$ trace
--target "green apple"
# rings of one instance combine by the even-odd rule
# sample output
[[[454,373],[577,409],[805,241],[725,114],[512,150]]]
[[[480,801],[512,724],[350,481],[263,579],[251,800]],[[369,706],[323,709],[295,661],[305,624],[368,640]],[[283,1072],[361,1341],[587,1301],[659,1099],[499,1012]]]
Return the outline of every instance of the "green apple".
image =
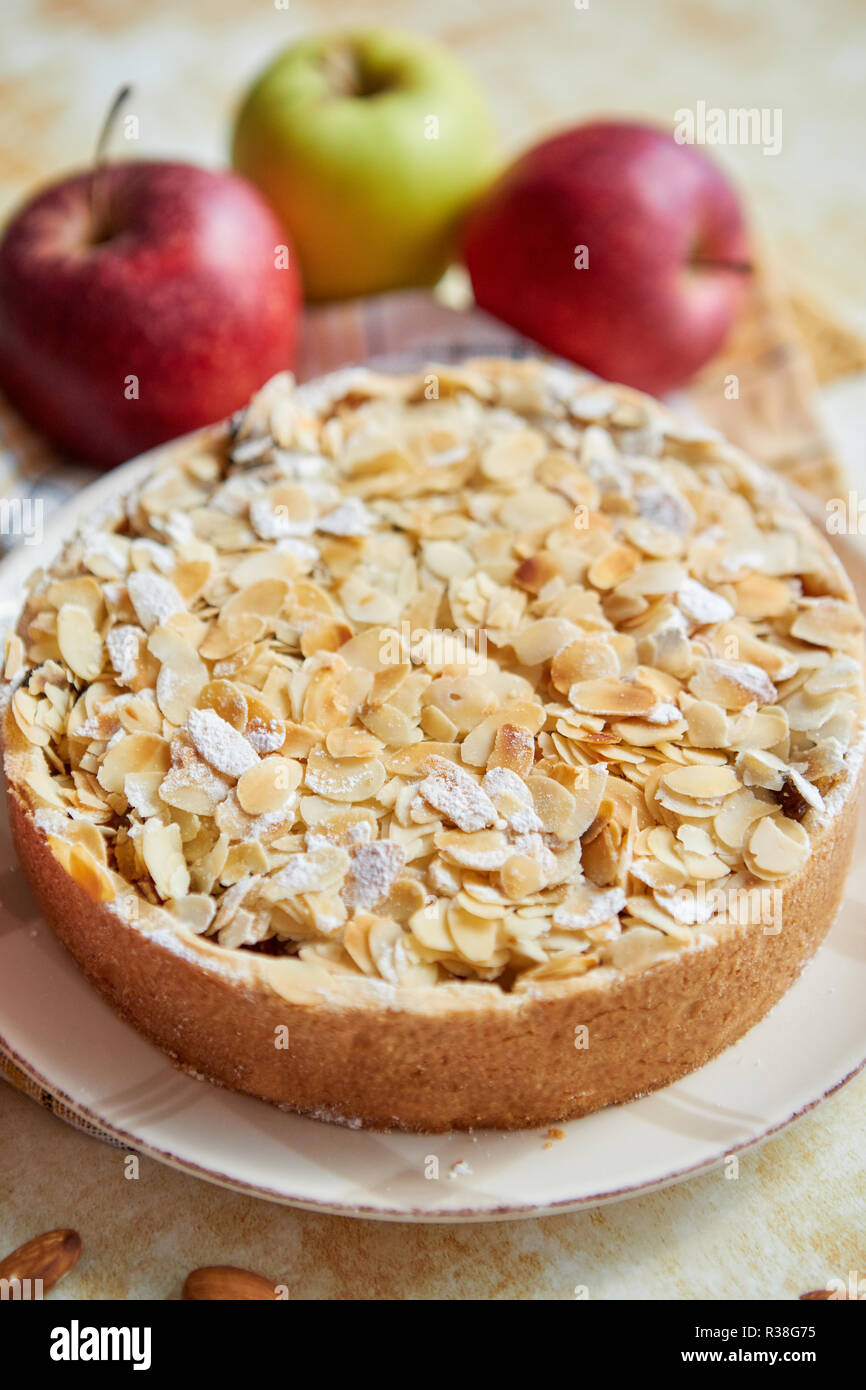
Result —
[[[263,191],[282,219],[298,252],[307,298],[340,298],[435,282],[449,262],[460,217],[498,171],[497,144],[493,122],[485,102],[469,75],[446,49],[418,35],[388,29],[322,35],[298,42],[281,52],[248,92],[235,123],[232,163]]]

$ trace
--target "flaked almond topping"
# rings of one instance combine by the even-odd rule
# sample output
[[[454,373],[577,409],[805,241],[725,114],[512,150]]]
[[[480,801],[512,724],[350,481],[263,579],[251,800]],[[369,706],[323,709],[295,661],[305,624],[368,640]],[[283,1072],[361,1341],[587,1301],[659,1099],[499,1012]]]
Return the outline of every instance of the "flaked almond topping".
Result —
[[[334,974],[412,988],[459,980],[502,981],[519,994],[603,968],[636,971],[694,945],[708,916],[699,887],[781,881],[807,863],[812,812],[822,812],[826,787],[843,776],[861,711],[861,621],[838,563],[774,484],[714,437],[695,438],[652,402],[567,369],[505,362],[437,367],[438,397],[431,397],[423,371],[392,378],[356,370],[295,390],[284,377],[270,382],[235,423],[230,437],[173,456],[107,521],[102,517],[30,591],[23,618],[4,648],[12,735],[26,746],[27,795],[55,856],[95,900],[114,901],[118,874],[143,901],[167,908],[184,932],[209,936],[220,948],[284,954],[319,981]]]
[[[381,753],[383,746],[382,742],[366,730],[347,727],[339,727],[329,731],[325,740],[325,745],[329,754],[334,758],[371,757]]]
[[[819,790],[794,767],[787,768],[786,779],[780,792],[780,803],[784,812],[790,819],[801,820],[808,809],[823,811],[825,807],[824,799]]]
[[[257,753],[264,757],[268,754],[284,748],[288,753],[286,725],[275,717],[263,717],[255,715],[246,722],[243,731],[244,737]]]
[[[681,712],[678,706],[666,701],[660,701],[643,716],[646,722],[654,725],[665,726],[681,722]]]
[[[496,731],[488,762],[488,768],[506,768],[522,778],[528,777],[534,763],[535,751],[535,738],[529,730],[507,723],[502,723]]]
[[[360,757],[352,756],[333,758],[321,748],[314,748],[308,755],[306,766],[305,784],[312,791],[337,802],[352,802],[365,801],[376,795],[386,780],[386,771],[382,762],[374,757]]]
[[[863,619],[854,604],[838,599],[820,598],[801,600],[801,608],[791,627],[792,636],[817,645],[844,651],[856,650],[862,641]]]
[[[557,690],[567,694],[575,684],[592,682],[599,683],[605,678],[618,676],[620,672],[620,661],[612,642],[607,639],[613,634],[600,633],[587,637],[580,637],[566,643],[558,648],[551,663],[551,679]]]
[[[711,702],[726,710],[740,710],[755,702],[759,704],[772,704],[777,698],[777,690],[764,670],[750,662],[707,659],[698,662],[696,672],[689,682],[689,690],[697,699]]]
[[[117,740],[103,757],[97,772],[98,783],[107,792],[122,792],[126,775],[144,770],[167,770],[170,758],[169,744],[159,735],[146,733],[129,734]]]

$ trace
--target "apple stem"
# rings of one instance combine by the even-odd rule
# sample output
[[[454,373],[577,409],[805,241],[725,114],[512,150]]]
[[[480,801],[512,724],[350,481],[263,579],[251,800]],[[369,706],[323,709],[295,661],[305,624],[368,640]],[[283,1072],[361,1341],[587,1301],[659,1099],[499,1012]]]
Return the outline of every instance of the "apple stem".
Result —
[[[326,80],[334,95],[342,98],[355,97],[359,91],[359,74],[357,58],[347,44],[326,52],[321,61]]]
[[[700,257],[693,257],[690,262],[691,267],[700,267],[725,269],[742,274],[752,274],[755,266],[749,262],[730,261],[719,259]]]
[[[108,145],[119,112],[133,91],[131,84],[126,84],[118,90],[113,99],[100,131],[95,150],[91,183],[91,213],[95,243],[107,238],[108,228],[107,210],[101,197],[104,181],[100,176],[105,165]]]

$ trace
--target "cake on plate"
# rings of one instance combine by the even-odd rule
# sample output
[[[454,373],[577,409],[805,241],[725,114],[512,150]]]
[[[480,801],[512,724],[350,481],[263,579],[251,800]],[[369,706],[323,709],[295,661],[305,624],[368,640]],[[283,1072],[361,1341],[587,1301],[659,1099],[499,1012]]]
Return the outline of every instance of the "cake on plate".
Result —
[[[863,756],[862,621],[842,564],[778,481],[712,432],[680,421],[655,400],[543,362],[479,359],[395,375],[350,368],[300,387],[278,376],[234,420],[160,450],[149,475],[72,537],[50,571],[35,574],[5,653],[4,759],[15,844],[47,918],[85,972],[124,1017],[187,1070],[293,1110],[354,1125],[429,1131],[486,1126],[518,1129],[578,1116],[666,1085],[732,1044],[783,995],[831,926],[851,852]]]

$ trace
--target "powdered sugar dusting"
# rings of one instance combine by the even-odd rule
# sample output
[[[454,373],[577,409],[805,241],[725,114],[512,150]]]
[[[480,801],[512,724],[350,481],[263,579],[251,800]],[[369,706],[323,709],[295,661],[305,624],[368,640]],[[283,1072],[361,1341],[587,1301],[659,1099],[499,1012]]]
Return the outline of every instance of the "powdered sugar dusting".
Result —
[[[324,533],[345,537],[360,537],[370,533],[375,518],[360,498],[351,497],[317,522],[316,529]]]
[[[496,808],[487,793],[460,767],[446,759],[433,755],[424,763],[428,774],[418,786],[418,792],[430,805],[463,830],[470,832],[493,825],[497,818]]]
[[[258,755],[249,742],[236,730],[211,709],[192,709],[189,714],[188,725],[190,736],[197,751],[213,768],[229,777],[238,778],[259,761]]]
[[[556,909],[553,916],[554,924],[567,930],[584,930],[597,926],[615,916],[624,908],[626,900],[624,891],[619,888],[599,889],[587,884],[582,886],[574,896]]]
[[[121,574],[125,574],[127,567],[127,559],[125,550],[113,533],[101,531],[88,536],[83,558],[85,564],[89,564],[93,561],[99,559],[105,559]]]
[[[482,781],[482,788],[494,801],[496,808],[513,831],[522,834],[540,830],[542,823],[535,810],[531,792],[522,779],[513,771],[503,766],[488,769]]]
[[[280,748],[285,740],[285,727],[279,720],[275,718],[267,722],[258,718],[250,720],[244,732],[244,737],[259,754],[263,756]]]
[[[273,877],[273,881],[285,894],[300,894],[322,890],[325,871],[330,867],[348,864],[348,856],[342,850],[329,846],[327,848],[293,854],[289,860]]]
[[[688,577],[683,582],[677,594],[677,602],[680,609],[687,617],[697,624],[702,625],[726,621],[734,615],[734,608],[724,597],[715,593],[695,579]]]
[[[109,630],[106,639],[106,645],[111,663],[121,683],[128,684],[133,680],[137,672],[141,643],[146,636],[143,628],[130,624],[122,624]]]
[[[406,858],[405,849],[397,843],[384,840],[356,847],[353,851],[349,870],[343,888],[343,897],[347,905],[363,908],[373,908],[386,898]]]
[[[681,712],[677,706],[669,702],[660,701],[644,716],[645,720],[652,724],[663,726],[678,722],[682,717]]]
[[[185,611],[185,604],[178,590],[168,579],[151,571],[140,570],[130,575],[127,584],[130,599],[136,614],[143,628],[150,630],[176,613]]]

